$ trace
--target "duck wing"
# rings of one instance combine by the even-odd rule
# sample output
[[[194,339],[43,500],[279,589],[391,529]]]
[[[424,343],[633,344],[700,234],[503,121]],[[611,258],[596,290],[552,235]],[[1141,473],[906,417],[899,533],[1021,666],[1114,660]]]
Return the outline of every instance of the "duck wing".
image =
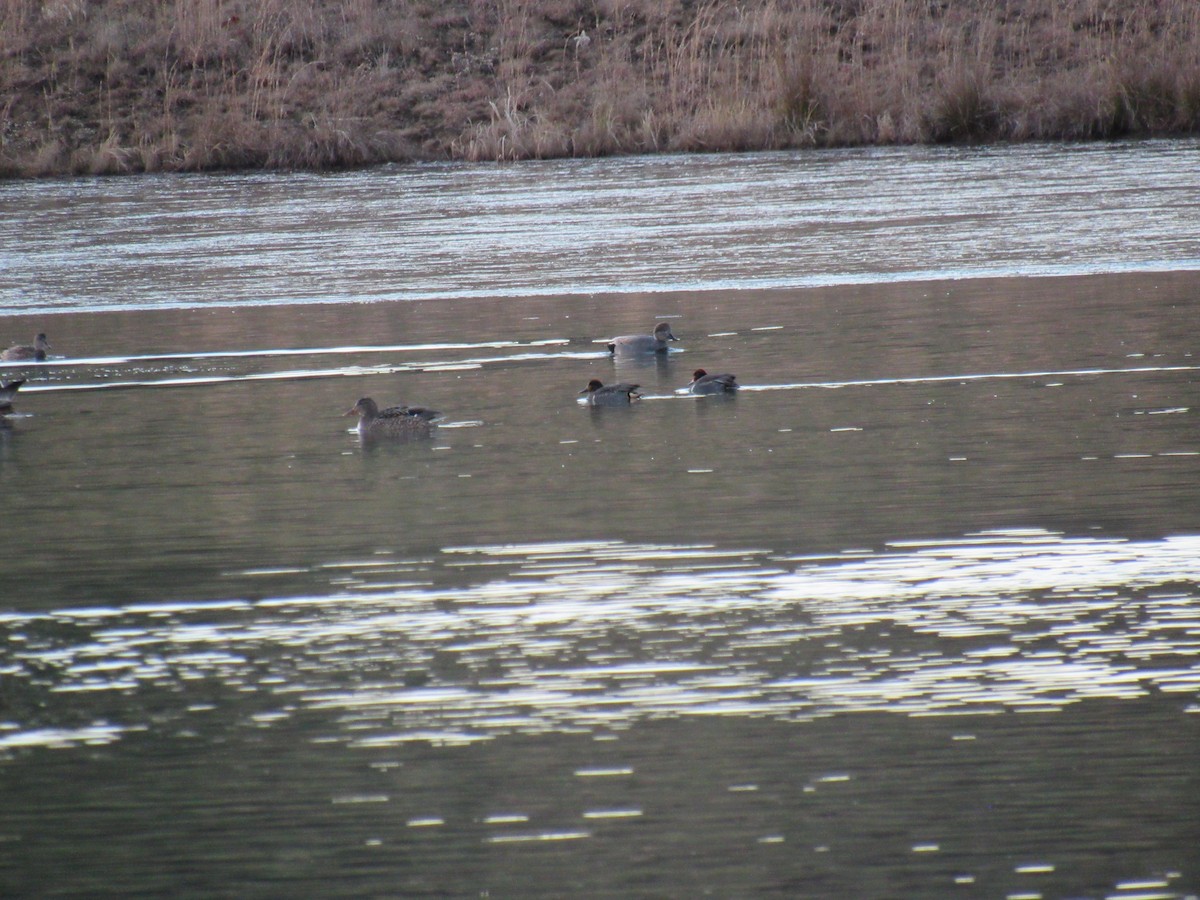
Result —
[[[11,408],[12,401],[19,388],[25,383],[25,380],[16,380],[18,381],[6,382],[0,381],[0,409],[6,409]]]

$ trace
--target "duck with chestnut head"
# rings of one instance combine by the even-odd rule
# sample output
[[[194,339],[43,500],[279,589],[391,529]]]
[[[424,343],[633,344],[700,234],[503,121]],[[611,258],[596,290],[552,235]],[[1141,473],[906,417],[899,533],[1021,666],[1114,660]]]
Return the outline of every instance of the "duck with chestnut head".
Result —
[[[640,385],[628,383],[616,383],[609,385],[605,385],[597,379],[592,379],[584,389],[578,393],[587,395],[584,401],[590,406],[628,406],[634,400],[639,399],[641,395],[637,391]]]
[[[691,393],[705,395],[731,393],[736,392],[738,388],[734,375],[728,373],[710,374],[701,368],[694,371],[692,382],[688,385],[688,389]]]

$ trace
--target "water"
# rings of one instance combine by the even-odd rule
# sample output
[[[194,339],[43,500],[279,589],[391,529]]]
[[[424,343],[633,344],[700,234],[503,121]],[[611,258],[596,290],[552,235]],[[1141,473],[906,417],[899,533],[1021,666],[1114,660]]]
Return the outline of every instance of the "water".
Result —
[[[754,289],[992,276],[1059,275],[1200,268],[1200,236],[1194,220],[1200,189],[1195,174],[1200,148],[1192,141],[964,149],[891,148],[799,154],[575,160],[513,166],[425,165],[331,175],[164,176],[112,181],[27,182],[0,187],[0,246],[6,248],[0,278],[0,312],[504,297],[675,290]]]
[[[57,356],[46,366],[4,365],[2,377],[28,376],[0,442],[6,549],[0,586],[0,895],[65,895],[1187,897],[1200,892],[1200,448],[1196,431],[1194,142],[968,150],[904,150],[373,170],[338,176],[215,176],[6,184],[0,191],[0,334],[9,344],[47,330]],[[432,405],[447,414],[432,442],[363,449],[342,414],[360,395]],[[664,318],[682,339],[664,360],[613,363],[601,342]],[[590,379],[639,381],[646,397],[631,409],[585,409],[576,394]],[[680,395],[694,367],[736,372],[745,389],[733,398]]]

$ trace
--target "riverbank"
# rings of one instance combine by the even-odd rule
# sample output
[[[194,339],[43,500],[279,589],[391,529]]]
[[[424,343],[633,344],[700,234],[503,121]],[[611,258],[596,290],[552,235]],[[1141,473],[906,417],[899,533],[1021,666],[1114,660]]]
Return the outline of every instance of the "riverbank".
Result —
[[[653,0],[470,0],[394,2],[208,2],[164,4],[133,0],[99,4],[76,0],[19,1],[0,7],[0,82],[12,88],[0,111],[0,177],[267,168],[324,169],[415,159],[501,160],[677,151],[726,151],[871,144],[1090,138],[1195,133],[1200,127],[1200,7],[1188,0],[1002,0],[967,4],[936,0],[783,0],[686,2]]]

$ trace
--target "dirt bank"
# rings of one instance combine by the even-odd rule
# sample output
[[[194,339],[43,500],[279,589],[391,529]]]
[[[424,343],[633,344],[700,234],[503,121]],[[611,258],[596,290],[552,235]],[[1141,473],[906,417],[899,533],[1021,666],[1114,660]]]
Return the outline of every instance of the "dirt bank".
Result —
[[[1191,0],[468,0],[174,0],[9,0],[0,11],[0,176],[244,168],[326,168],[419,158],[496,159],[673,151],[745,150],[854,144],[1082,138],[1195,133],[1200,125],[1200,5]]]

